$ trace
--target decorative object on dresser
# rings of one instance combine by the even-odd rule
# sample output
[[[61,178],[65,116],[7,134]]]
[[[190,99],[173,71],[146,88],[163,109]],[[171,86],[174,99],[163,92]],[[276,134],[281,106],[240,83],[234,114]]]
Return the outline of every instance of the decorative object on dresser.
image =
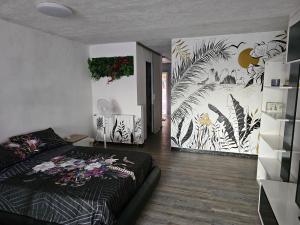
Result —
[[[272,79],[271,82],[271,86],[278,86],[276,87],[280,86],[280,79]]]
[[[289,80],[285,80],[284,85],[283,83],[283,87],[289,87],[290,83]]]
[[[77,134],[73,134],[64,138],[67,142],[71,143],[76,146],[93,146],[94,140],[94,139],[89,137],[88,135]]]
[[[283,113],[283,103],[279,102],[267,102],[266,105],[266,112],[273,113]]]

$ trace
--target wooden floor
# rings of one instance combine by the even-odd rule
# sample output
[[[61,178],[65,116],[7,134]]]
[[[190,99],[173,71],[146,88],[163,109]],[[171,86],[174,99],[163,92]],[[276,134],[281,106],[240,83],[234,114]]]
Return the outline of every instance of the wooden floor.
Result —
[[[258,193],[258,186],[256,182],[256,160],[226,156],[178,152],[170,151],[170,142],[168,124],[165,121],[162,132],[149,138],[142,149],[135,149],[151,153],[156,162],[162,170],[162,174],[160,182],[148,204],[137,222],[137,225],[209,225],[252,225],[259,224],[257,215]]]

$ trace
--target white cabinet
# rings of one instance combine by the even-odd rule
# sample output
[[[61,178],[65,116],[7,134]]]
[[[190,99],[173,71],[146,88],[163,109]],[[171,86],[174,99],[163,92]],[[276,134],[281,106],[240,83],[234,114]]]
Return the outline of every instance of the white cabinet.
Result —
[[[300,221],[298,217],[300,216],[300,210],[295,202],[296,190],[296,184],[283,182],[265,180],[261,182],[259,199],[258,212],[262,225],[276,225],[274,224],[283,225],[300,225]]]

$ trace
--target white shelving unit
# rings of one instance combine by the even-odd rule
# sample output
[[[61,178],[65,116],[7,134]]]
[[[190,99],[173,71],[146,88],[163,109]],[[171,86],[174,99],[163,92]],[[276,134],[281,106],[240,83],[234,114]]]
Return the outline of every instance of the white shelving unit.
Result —
[[[270,85],[272,79],[280,79],[280,83],[282,84],[288,79],[289,75],[289,65],[284,63],[285,59],[285,55],[283,54],[273,58],[266,62],[265,66],[264,83],[264,87],[262,103],[262,107],[261,126],[260,133],[259,146],[257,170],[257,179],[260,183],[261,180],[271,180],[280,181],[281,159],[281,155],[285,153],[285,149],[283,147],[283,140],[284,122],[289,122],[289,119],[285,117],[285,113],[271,113],[266,111],[266,102],[281,102],[284,106],[286,105],[287,93],[285,90],[289,90],[293,87],[285,86],[274,87]]]
[[[269,135],[261,134],[260,136],[261,140],[265,142],[273,151],[279,151],[283,152],[287,151],[283,148],[283,137],[278,135]]]
[[[286,90],[295,89],[295,87],[289,86],[280,86],[276,87],[276,86],[265,85],[264,88],[268,88],[278,90]],[[298,88],[299,90],[299,87]]]
[[[294,120],[292,118],[288,118],[284,113],[272,113],[264,111],[262,111],[262,113],[274,119],[275,120],[277,120],[283,122],[289,122]],[[298,123],[296,122],[300,122],[300,118],[296,118],[295,122]]]
[[[260,163],[265,172],[265,176],[267,180],[281,181],[280,175],[281,165],[279,161],[277,159],[269,158],[260,157],[259,159],[259,163]]]
[[[265,68],[264,86],[262,104],[262,111],[257,171],[257,179],[260,186],[259,202],[258,207],[258,214],[262,224],[295,225],[300,225],[300,209],[295,202],[300,156],[300,115],[299,110],[300,106],[299,101],[299,84],[295,85],[299,80],[299,66],[296,64],[285,64],[285,54],[271,59],[266,63]],[[266,102],[282,102],[284,111],[281,113],[271,113],[266,111]],[[271,86],[271,79],[280,79],[280,85],[284,84],[286,79],[293,83],[289,83],[290,86],[283,86],[275,87]],[[290,17],[289,26],[300,19],[300,7],[295,14]],[[293,115],[292,117],[286,116],[286,114]]]
[[[271,180],[280,181],[280,174],[281,158],[286,154],[291,154],[283,147],[283,139],[285,123],[291,122],[295,119],[287,117],[284,109],[282,113],[271,113],[266,111],[266,102],[282,102],[284,107],[287,105],[288,90],[295,89],[299,90],[299,86],[295,87],[289,86],[283,86],[275,87],[270,85],[272,79],[280,79],[280,83],[283,84],[289,77],[289,71],[290,65],[285,63],[285,54],[282,54],[271,59],[266,63],[265,68],[264,87],[262,103],[261,130],[260,131],[259,148],[257,170],[257,179],[259,183],[262,180]],[[300,156],[300,138],[298,138],[300,130],[300,115],[296,114],[295,127],[294,142],[291,160],[290,181],[292,182],[296,182],[297,178]],[[299,112],[300,105],[298,97],[298,105],[297,112]]]

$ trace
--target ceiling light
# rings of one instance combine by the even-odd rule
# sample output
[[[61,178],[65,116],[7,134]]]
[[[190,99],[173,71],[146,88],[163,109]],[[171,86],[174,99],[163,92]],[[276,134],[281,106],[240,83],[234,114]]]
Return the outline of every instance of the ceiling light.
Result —
[[[67,17],[73,14],[73,13],[72,9],[63,5],[57,3],[45,2],[41,2],[43,3],[38,3],[36,6],[37,10],[42,13],[50,16],[57,17]]]

